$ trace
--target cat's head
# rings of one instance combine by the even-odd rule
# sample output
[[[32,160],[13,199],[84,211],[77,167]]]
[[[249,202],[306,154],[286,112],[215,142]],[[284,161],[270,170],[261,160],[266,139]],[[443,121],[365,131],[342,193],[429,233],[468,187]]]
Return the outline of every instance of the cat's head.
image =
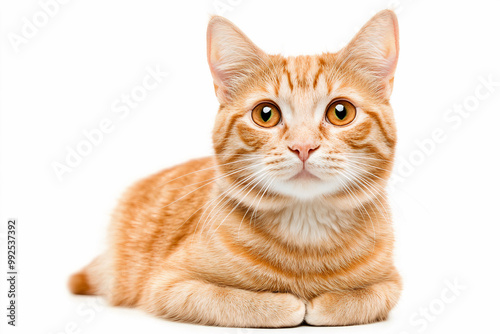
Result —
[[[265,197],[294,198],[301,201],[338,196],[362,198],[370,198],[385,186],[392,167],[396,140],[396,132],[392,110],[389,103],[399,51],[397,19],[392,11],[386,10],[374,16],[360,31],[347,46],[338,52],[311,56],[286,57],[266,54],[235,26],[224,18],[216,16],[211,19],[208,28],[208,58],[217,97],[220,103],[213,134],[214,149],[222,176],[220,182],[228,193],[243,200]]]

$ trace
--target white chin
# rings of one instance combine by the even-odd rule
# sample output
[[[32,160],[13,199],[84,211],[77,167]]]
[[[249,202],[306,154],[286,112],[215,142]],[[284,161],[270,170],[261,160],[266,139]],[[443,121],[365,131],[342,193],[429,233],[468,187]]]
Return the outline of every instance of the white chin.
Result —
[[[332,194],[338,191],[342,188],[342,185],[334,180],[325,181],[315,178],[297,178],[299,179],[277,180],[272,183],[271,187],[275,192],[302,200],[310,200],[322,195]]]

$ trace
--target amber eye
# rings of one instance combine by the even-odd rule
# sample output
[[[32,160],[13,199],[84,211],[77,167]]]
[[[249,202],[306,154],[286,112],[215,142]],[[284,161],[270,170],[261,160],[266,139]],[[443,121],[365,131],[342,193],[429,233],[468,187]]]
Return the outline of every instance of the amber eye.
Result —
[[[345,100],[339,100],[331,103],[327,108],[326,113],[326,117],[330,123],[334,125],[341,126],[346,125],[352,122],[356,115],[356,109],[353,104]]]
[[[279,123],[281,118],[281,114],[277,106],[269,102],[264,102],[257,105],[252,111],[252,118],[255,123],[260,126],[268,128],[275,126]]]

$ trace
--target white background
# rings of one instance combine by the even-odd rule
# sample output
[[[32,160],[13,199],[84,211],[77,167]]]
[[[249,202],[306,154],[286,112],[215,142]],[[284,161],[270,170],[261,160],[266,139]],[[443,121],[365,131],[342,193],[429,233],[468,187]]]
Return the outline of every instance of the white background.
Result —
[[[191,332],[210,333],[250,333],[264,330],[242,330],[188,325],[157,319],[138,310],[104,307],[99,298],[71,296],[66,288],[67,275],[81,268],[102,250],[110,212],[124,188],[137,179],[190,158],[211,154],[211,130],[217,106],[205,53],[205,33],[209,15],[216,12],[213,1],[164,1],[74,0],[60,6],[57,12],[16,50],[8,37],[21,34],[23,26],[42,10],[38,0],[3,1],[1,12],[0,124],[1,194],[1,241],[0,328],[10,333],[71,333],[74,326],[79,333]],[[271,53],[299,54],[338,50],[378,10],[395,7],[399,18],[401,51],[392,101],[399,131],[397,181],[391,191],[397,241],[396,262],[404,278],[404,295],[388,321],[370,325],[339,328],[298,327],[279,332],[392,333],[396,334],[498,332],[500,228],[499,205],[500,83],[500,7],[496,1],[432,1],[428,0],[372,1],[290,1],[220,0],[231,5],[223,14],[241,27],[258,46]],[[5,224],[11,216],[19,219],[19,272],[18,327],[7,328]],[[81,133],[98,127],[103,118],[112,120],[114,127],[81,163],[59,180],[52,167],[54,162],[64,163],[68,148],[74,148],[86,137]],[[112,111],[114,102],[141,85],[147,69],[158,67],[170,74],[124,119]],[[435,144],[428,143],[434,131],[443,132],[445,139]],[[465,104],[469,115],[457,117],[452,108]],[[488,78],[498,83],[490,92],[480,81]],[[448,288],[449,283],[461,286],[454,292]],[[427,142],[425,153],[416,142]]]

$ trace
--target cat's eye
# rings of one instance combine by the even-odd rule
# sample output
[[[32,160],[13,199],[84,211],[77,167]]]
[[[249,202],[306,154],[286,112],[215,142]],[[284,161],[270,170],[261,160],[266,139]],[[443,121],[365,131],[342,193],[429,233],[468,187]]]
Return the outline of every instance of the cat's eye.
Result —
[[[353,104],[348,101],[344,100],[338,100],[331,102],[327,108],[326,113],[326,117],[329,122],[334,125],[339,126],[343,126],[348,124],[352,122],[356,115],[356,109]]]
[[[252,118],[255,123],[260,126],[268,128],[276,126],[280,122],[281,118],[281,114],[278,107],[274,104],[270,102],[262,102],[255,107],[252,111]]]

